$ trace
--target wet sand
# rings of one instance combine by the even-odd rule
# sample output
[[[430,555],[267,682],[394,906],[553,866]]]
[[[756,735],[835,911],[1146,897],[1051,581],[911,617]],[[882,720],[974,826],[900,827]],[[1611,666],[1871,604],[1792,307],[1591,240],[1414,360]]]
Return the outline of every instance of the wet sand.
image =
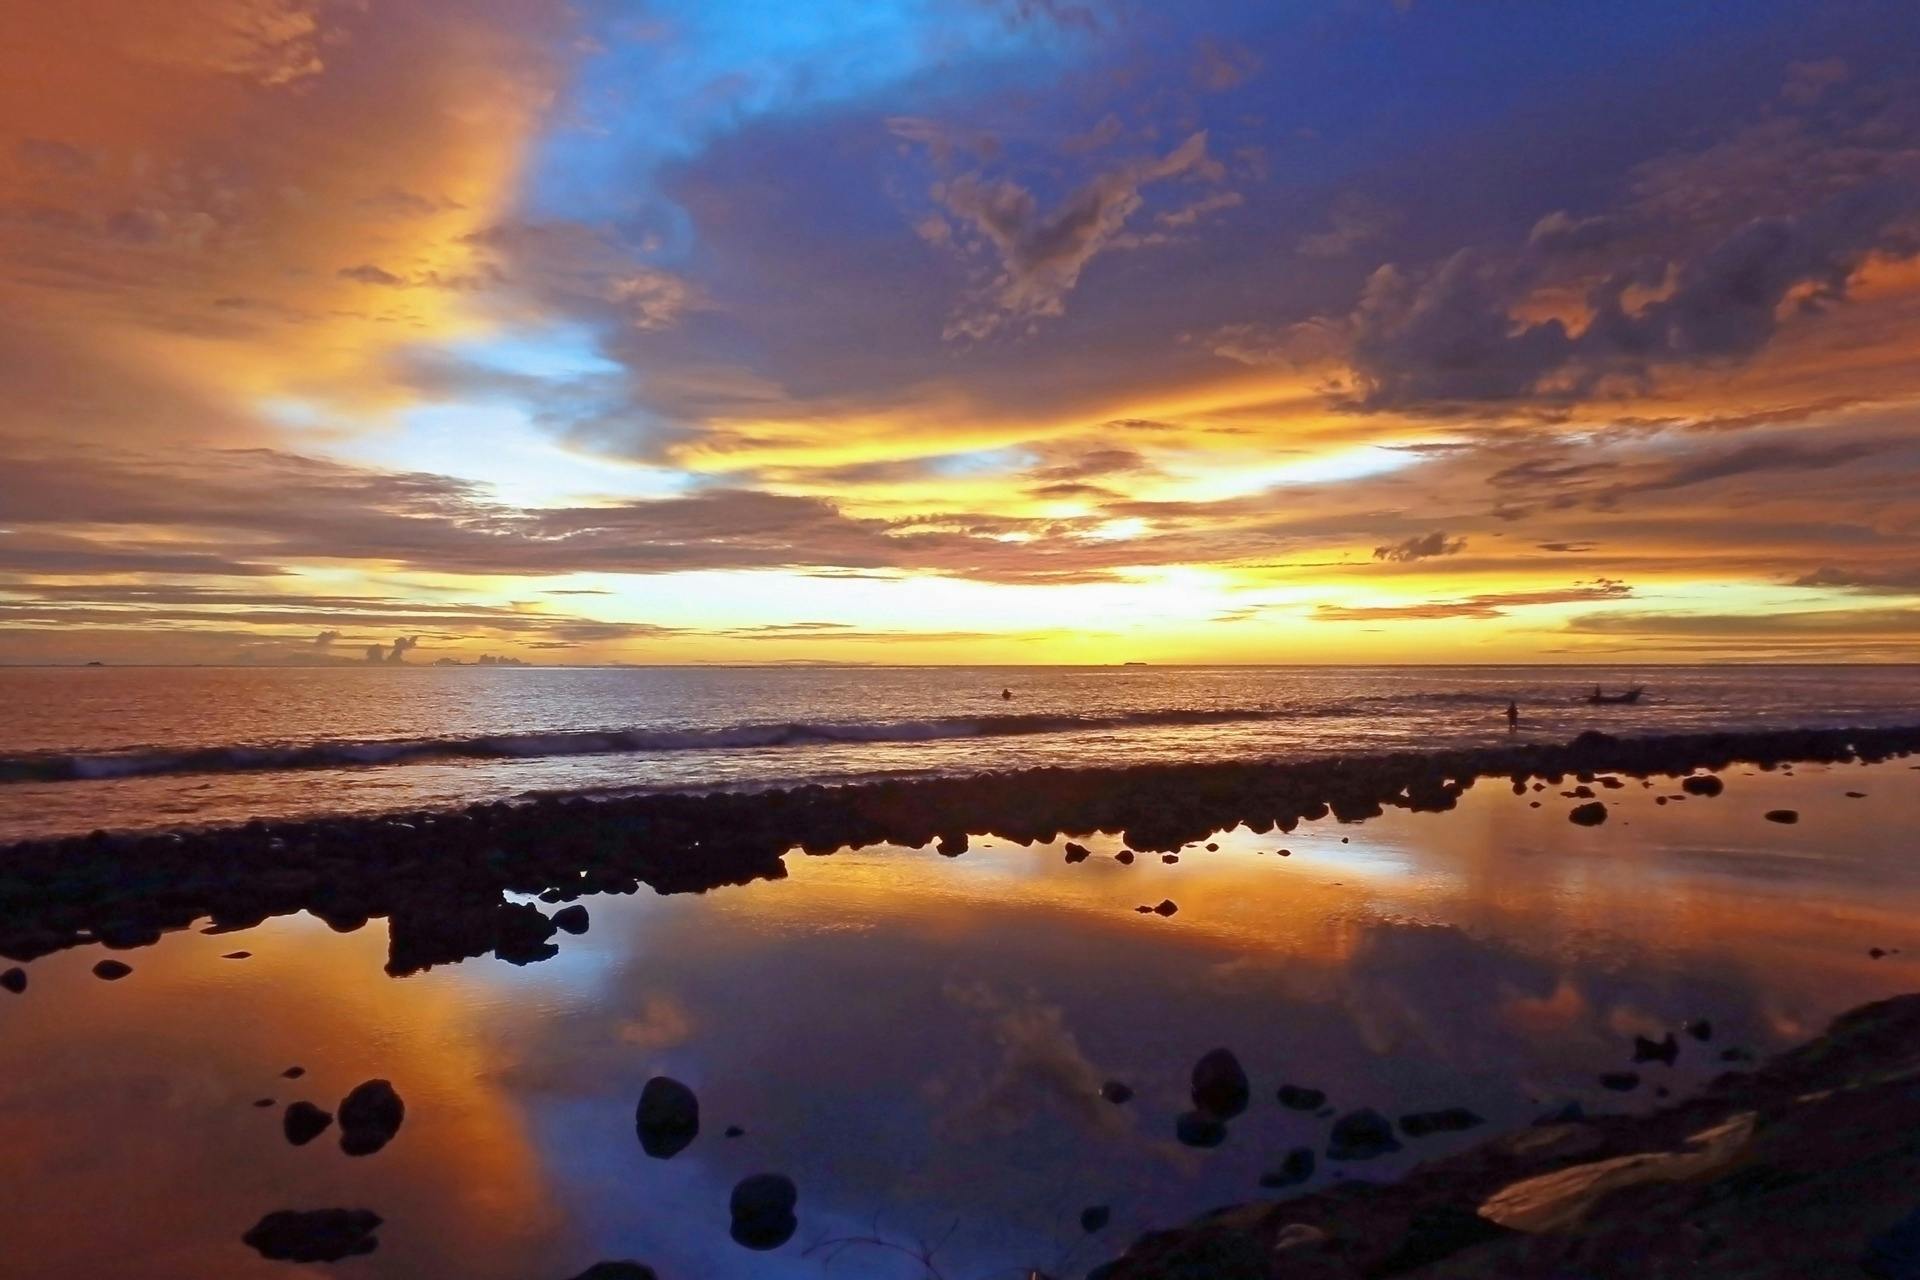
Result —
[[[1464,792],[1436,786],[1368,821],[1236,811],[1207,826],[1201,804],[1241,805],[1241,792],[1196,799],[1121,834],[1062,830],[1022,847],[973,820],[964,856],[890,842],[761,862],[757,835],[717,830],[679,845],[656,802],[639,833],[590,857],[601,870],[644,858],[654,894],[575,893],[592,919],[588,932],[508,938],[552,957],[518,967],[465,950],[500,927],[441,928],[431,969],[393,962],[424,951],[376,909],[389,883],[469,906],[487,895],[517,919],[537,909],[501,883],[532,890],[606,828],[544,805],[512,859],[446,852],[469,871],[443,883],[402,831],[347,824],[182,838],[159,890],[92,894],[98,867],[132,868],[146,842],[93,841],[29,922],[5,916],[30,983],[0,997],[0,1123],[16,1214],[3,1274],[149,1277],[289,1274],[240,1242],[264,1213],[362,1205],[385,1218],[375,1252],[337,1265],[345,1276],[568,1277],[601,1258],[637,1258],[672,1276],[925,1275],[911,1259],[863,1245],[829,1268],[820,1246],[858,1236],[930,1244],[949,1278],[1026,1265],[1077,1276],[1145,1233],[1260,1194],[1259,1179],[1302,1144],[1320,1153],[1315,1179],[1386,1179],[1575,1100],[1593,1111],[1642,1111],[1703,1086],[1731,1047],[1763,1055],[1797,1044],[1852,1004],[1920,988],[1920,869],[1908,864],[1916,775],[1905,760],[1781,766],[1773,737],[1749,752],[1775,768],[1728,764],[1722,796],[1688,796],[1671,777],[1514,789],[1504,776]],[[1325,1089],[1335,1110],[1471,1108],[1482,1128],[1401,1141],[1400,1153],[1344,1166],[1324,1160],[1330,1120],[1279,1105],[1282,1083]],[[350,1158],[330,1134],[296,1149],[281,1134],[281,1107],[300,1098],[332,1110],[351,1087],[390,1078],[408,1103],[405,1126],[383,1152]],[[1252,1079],[1252,1103],[1217,1150],[1196,1151],[1173,1140],[1195,1058],[1231,1046]],[[799,1231],[781,1248],[754,1254],[727,1239],[727,1195],[736,1180],[769,1169],[799,1184]],[[648,1159],[633,1133],[634,1100],[655,1073],[687,1080],[703,1102],[702,1135],[672,1160]],[[1629,1069],[1633,1035],[1659,1036],[1701,1016],[1715,1023],[1710,1045],[1682,1036],[1676,1064],[1642,1064],[1632,1093],[1602,1089],[1600,1074]],[[244,891],[267,918],[211,935],[204,903]],[[879,838],[887,820],[814,799],[817,833],[859,819]],[[268,882],[271,840],[296,870],[337,866],[341,876]],[[730,888],[671,871],[670,851],[744,881]],[[1583,784],[1609,805],[1603,826],[1568,822]],[[56,845],[10,851],[12,866],[60,867]],[[1310,775],[1288,774],[1285,805],[1311,810]],[[951,811],[931,804],[911,819],[939,837]],[[1109,801],[1146,810],[1161,793],[1145,786]],[[1136,1090],[1124,1106],[1098,1099],[1110,1078]],[[104,957],[133,966],[117,983],[93,976]],[[1097,1205],[1111,1221],[1088,1239],[1079,1215]],[[113,951],[78,930],[125,927]],[[1847,741],[1811,738],[1814,755],[1838,756]],[[1020,789],[1004,779],[977,785],[988,798]],[[1174,900],[1166,919],[1135,908]]]

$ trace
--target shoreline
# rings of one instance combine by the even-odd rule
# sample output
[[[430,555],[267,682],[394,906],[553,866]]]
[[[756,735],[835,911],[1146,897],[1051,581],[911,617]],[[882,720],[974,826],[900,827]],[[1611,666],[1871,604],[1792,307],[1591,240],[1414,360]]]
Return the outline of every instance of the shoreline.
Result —
[[[1370,1280],[1377,1277],[1630,1280],[1659,1276],[1765,1277],[1853,1275],[1905,1280],[1920,1262],[1920,1218],[1911,1189],[1920,1149],[1920,993],[1861,1005],[1837,1017],[1821,1035],[1752,1069],[1724,1073],[1693,1096],[1644,1115],[1559,1115],[1419,1166],[1390,1183],[1346,1182],[1304,1195],[1226,1207],[1181,1227],[1142,1235],[1118,1258],[1092,1270],[1087,1280]]]
[[[1241,824],[1260,834],[1331,816],[1342,823],[1363,821],[1393,807],[1432,812],[1451,810],[1467,787],[1497,777],[1518,789],[1610,774],[1645,780],[1748,764],[1876,762],[1920,752],[1920,725],[1900,727],[1749,731],[1628,738],[1588,731],[1567,743],[1249,762],[1034,769],[1020,772],[796,787],[753,792],[659,793],[611,799],[554,798],[476,803],[459,810],[269,822],[192,830],[31,840],[0,846],[0,956],[20,962],[93,941],[115,950],[139,948],[206,918],[223,932],[304,910],[343,932],[384,916],[390,924],[389,973],[398,975],[487,953],[522,964],[556,955],[555,925],[536,905],[506,902],[509,892],[556,903],[603,892],[691,892],[785,876],[784,855],[891,844],[960,856],[973,836],[990,834],[1027,847],[1106,831],[1142,853],[1171,852]]]

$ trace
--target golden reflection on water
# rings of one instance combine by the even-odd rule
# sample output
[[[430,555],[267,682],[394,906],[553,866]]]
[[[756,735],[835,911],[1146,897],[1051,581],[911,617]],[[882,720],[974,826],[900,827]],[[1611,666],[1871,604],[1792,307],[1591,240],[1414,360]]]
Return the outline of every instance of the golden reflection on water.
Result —
[[[1235,1042],[1267,1094],[1279,1075],[1331,1087],[1340,1106],[1465,1099],[1507,1124],[1621,1066],[1624,1041],[1702,1014],[1723,1022],[1722,1044],[1778,1049],[1854,1003],[1920,987],[1920,871],[1907,864],[1917,773],[1897,764],[1767,775],[1732,771],[1723,797],[1656,804],[1674,785],[1604,790],[1612,820],[1591,831],[1566,822],[1571,800],[1482,781],[1455,811],[1215,837],[1219,848],[1116,863],[1117,837],[1091,837],[1087,863],[981,835],[963,858],[888,848],[788,859],[788,879],[702,894],[588,900],[595,926],[554,960],[522,970],[481,959],[396,981],[383,976],[384,928],[339,935],[302,916],[230,936],[182,934],[127,956],[136,973],[115,985],[91,977],[92,947],[35,962],[26,996],[0,998],[0,1137],[12,1205],[0,1276],[197,1277],[294,1275],[242,1247],[239,1234],[270,1209],[369,1206],[388,1219],[377,1254],[340,1265],[342,1276],[558,1279],[600,1257],[643,1256],[668,1275],[779,1277],[826,1274],[803,1245],[886,1210],[909,1222],[964,1218],[960,1273],[1051,1256],[1053,1224],[1094,1195],[1117,1203],[1115,1238],[1254,1191],[1259,1165],[1314,1122],[1256,1107],[1233,1145],[1201,1156],[1168,1141],[1188,1062],[1218,1039]],[[392,1078],[409,1105],[401,1137],[377,1157],[347,1159],[329,1134],[299,1150],[280,1138],[280,1106],[301,1097],[330,1108],[360,1079]],[[738,1251],[711,1222],[732,1179],[765,1164],[791,1170],[803,1185],[803,1238],[771,1255]],[[700,1145],[667,1166],[641,1158],[630,1127],[637,1085],[656,1070],[686,1076],[712,1107]],[[1091,1104],[1088,1091],[1110,1071],[1133,1078],[1142,1097],[1126,1111]],[[1721,1069],[1714,1052],[1690,1049],[1675,1090]],[[1134,911],[1166,897],[1181,908],[1170,920]],[[1777,806],[1801,811],[1797,827],[1763,820]],[[731,1145],[717,1131],[737,1117],[750,1135]]]

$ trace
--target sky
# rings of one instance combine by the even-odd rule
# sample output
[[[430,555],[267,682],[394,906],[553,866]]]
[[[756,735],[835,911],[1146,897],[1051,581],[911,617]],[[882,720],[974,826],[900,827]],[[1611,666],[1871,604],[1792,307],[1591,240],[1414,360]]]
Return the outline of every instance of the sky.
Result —
[[[1911,0],[1535,3],[1530,0],[633,0],[66,0],[13,13],[0,59],[0,663],[867,662],[1436,662],[1889,661],[1920,657],[1920,16]]]

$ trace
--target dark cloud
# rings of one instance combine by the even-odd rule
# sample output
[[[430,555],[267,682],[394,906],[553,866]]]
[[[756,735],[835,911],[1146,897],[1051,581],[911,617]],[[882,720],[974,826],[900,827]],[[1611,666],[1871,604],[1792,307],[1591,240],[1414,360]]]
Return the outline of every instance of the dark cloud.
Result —
[[[1441,620],[1462,618],[1483,619],[1503,617],[1513,608],[1631,597],[1633,589],[1623,582],[1601,579],[1561,589],[1484,593],[1461,599],[1386,606],[1318,606],[1312,616],[1314,620],[1345,622]]]
[[[406,283],[403,278],[369,262],[354,266],[340,269],[336,274],[341,278],[369,285],[385,287],[399,287]]]
[[[1466,548],[1465,537],[1449,537],[1444,531],[1436,530],[1425,534],[1410,536],[1398,542],[1374,547],[1372,554],[1374,559],[1399,562],[1408,562],[1458,554]]]
[[[1832,588],[1867,593],[1920,594],[1920,565],[1907,565],[1890,568],[1849,570],[1825,565],[1791,580],[1791,585],[1810,588]]]

